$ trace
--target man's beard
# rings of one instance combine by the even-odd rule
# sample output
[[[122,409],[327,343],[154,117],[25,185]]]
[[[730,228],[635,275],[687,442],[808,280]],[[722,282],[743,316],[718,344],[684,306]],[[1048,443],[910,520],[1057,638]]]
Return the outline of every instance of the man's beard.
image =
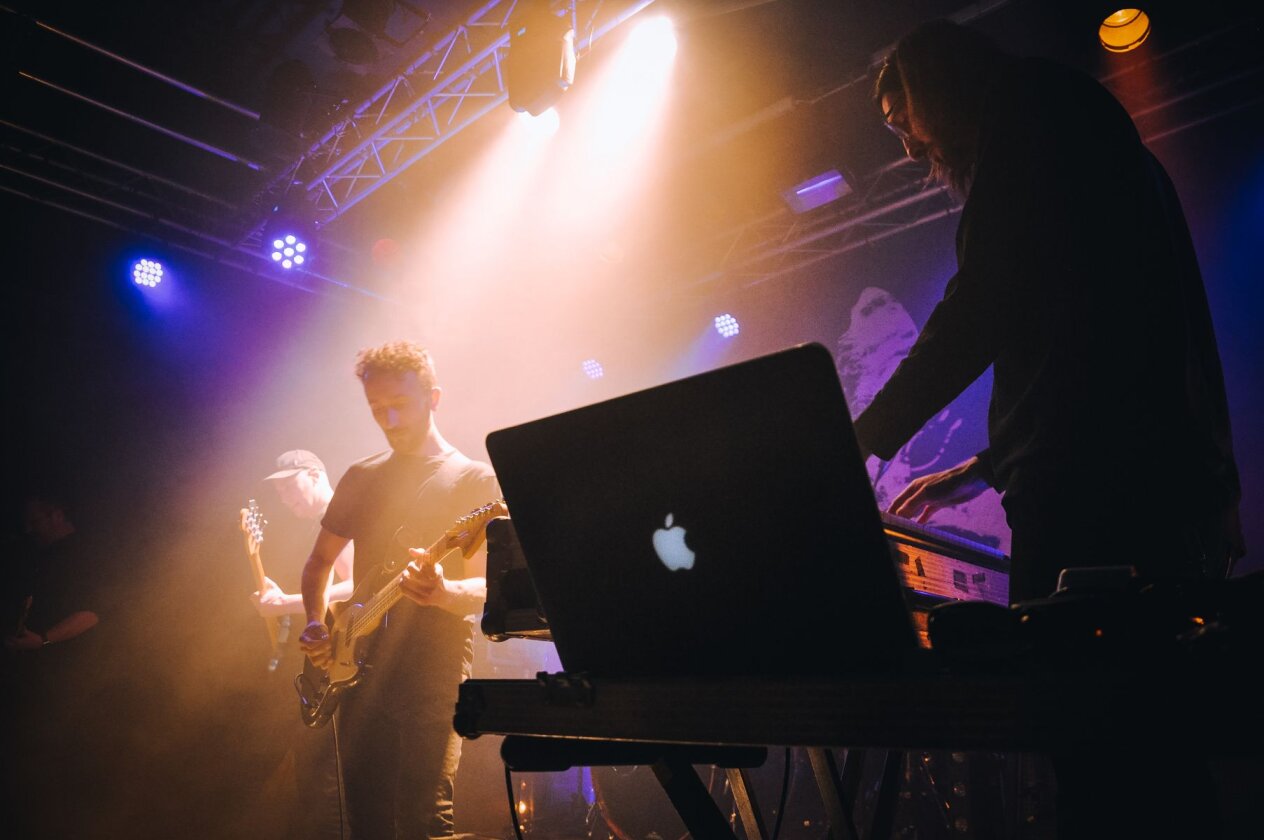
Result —
[[[420,449],[424,435],[412,429],[404,429],[386,433],[387,440],[392,450],[405,454],[411,454]]]

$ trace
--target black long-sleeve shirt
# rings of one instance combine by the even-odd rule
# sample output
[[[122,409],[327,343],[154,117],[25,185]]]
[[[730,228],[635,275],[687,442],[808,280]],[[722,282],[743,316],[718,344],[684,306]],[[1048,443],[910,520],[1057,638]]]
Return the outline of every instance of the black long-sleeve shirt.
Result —
[[[975,174],[957,231],[958,269],[910,352],[855,424],[862,447],[887,460],[932,416],[992,364],[993,386],[988,419],[989,449],[980,458],[994,486],[1031,504],[1066,500],[1089,486],[1104,500],[1139,481],[1174,480],[1181,499],[1214,511],[1237,503],[1238,490],[1221,369],[1203,285],[1183,215],[1167,175],[1142,143],[1129,116],[1115,99],[1091,78],[1041,60],[1023,59],[1001,72],[986,99]]]

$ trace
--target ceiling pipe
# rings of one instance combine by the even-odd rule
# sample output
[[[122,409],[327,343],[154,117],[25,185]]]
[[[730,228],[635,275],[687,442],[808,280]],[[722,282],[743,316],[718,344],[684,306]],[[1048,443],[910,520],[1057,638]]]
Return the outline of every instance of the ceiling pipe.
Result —
[[[37,27],[112,59],[133,69],[157,79],[180,90],[233,111],[252,120],[260,121],[260,114],[223,98],[211,94],[185,82],[179,80],[59,29],[37,19],[30,18]]]
[[[222,158],[247,167],[255,171],[263,171],[263,166],[258,163],[155,123],[87,96],[68,89],[23,71],[19,71],[20,76],[121,117]]]
[[[188,187],[148,171],[134,167],[67,142],[41,133],[26,127],[0,119],[0,125],[32,136],[46,143],[58,146],[122,170],[151,182],[165,186],[214,204],[228,210],[236,210],[235,205],[219,198]]]

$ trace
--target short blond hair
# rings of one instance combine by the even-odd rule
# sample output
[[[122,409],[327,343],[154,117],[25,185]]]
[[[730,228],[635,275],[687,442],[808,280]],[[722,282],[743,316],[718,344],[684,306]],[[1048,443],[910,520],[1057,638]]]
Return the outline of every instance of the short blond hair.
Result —
[[[364,382],[371,374],[382,373],[403,374],[409,372],[416,372],[422,384],[427,389],[437,387],[438,383],[433,361],[428,351],[415,343],[407,340],[391,340],[379,346],[361,349],[356,357],[355,376]]]

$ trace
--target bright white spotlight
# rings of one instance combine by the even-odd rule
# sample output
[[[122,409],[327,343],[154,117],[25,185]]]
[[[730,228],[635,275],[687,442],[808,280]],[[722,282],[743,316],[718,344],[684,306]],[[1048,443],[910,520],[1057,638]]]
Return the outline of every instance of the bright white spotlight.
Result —
[[[730,338],[740,334],[740,325],[737,319],[730,314],[725,313],[714,318],[714,326],[719,335],[725,338]]]
[[[553,136],[560,129],[560,117],[555,109],[550,108],[535,116],[526,111],[518,112],[520,121],[533,136],[544,138]]]
[[[162,264],[156,260],[142,259],[133,264],[132,275],[133,281],[138,285],[154,288],[161,282],[164,272]]]
[[[667,17],[652,17],[640,22],[629,35],[628,47],[636,53],[637,57],[650,66],[659,66],[672,60],[677,52],[678,44],[673,23]]]
[[[285,269],[290,269],[297,265],[302,265],[305,260],[304,254],[307,250],[307,245],[294,234],[287,234],[272,241],[272,246],[271,258]]]
[[[594,380],[604,376],[604,368],[596,359],[589,359],[582,362],[582,368],[585,375],[589,378]]]

